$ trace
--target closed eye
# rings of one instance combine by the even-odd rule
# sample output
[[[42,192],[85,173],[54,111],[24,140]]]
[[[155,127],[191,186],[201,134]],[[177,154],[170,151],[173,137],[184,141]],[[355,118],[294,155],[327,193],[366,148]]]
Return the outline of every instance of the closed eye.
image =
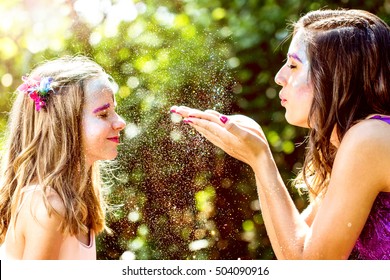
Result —
[[[109,115],[107,111],[102,111],[99,115],[98,113],[98,117],[101,118],[107,118]]]
[[[297,67],[296,65],[288,64],[286,64],[286,65],[288,68],[293,69]]]

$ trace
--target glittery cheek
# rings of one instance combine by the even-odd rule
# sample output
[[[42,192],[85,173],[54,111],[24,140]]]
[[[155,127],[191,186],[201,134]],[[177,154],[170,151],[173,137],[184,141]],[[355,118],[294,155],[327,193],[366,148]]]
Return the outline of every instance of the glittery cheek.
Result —
[[[301,90],[297,92],[303,94],[305,93],[312,88],[310,80],[309,71],[309,61],[308,61],[305,53],[301,52],[300,53],[300,57],[302,62],[300,71],[299,72],[294,78],[291,84],[292,87],[296,89],[301,89]]]

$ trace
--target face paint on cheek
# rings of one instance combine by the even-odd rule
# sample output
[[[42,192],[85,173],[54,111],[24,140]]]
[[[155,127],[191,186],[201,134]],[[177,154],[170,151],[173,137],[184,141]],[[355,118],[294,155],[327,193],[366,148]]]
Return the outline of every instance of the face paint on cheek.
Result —
[[[303,88],[309,88],[310,86],[309,79],[308,75],[302,75],[298,77],[291,83],[292,88],[296,89]]]
[[[303,67],[305,74],[305,82],[308,86],[310,83],[310,74],[309,76],[310,65],[309,61],[306,59],[306,55],[305,55],[302,62],[303,63]]]
[[[301,63],[300,68],[296,74],[295,78],[291,84],[293,88],[297,88],[304,87],[310,88],[311,87],[309,71],[310,66],[305,53],[301,53],[300,55],[300,59]]]

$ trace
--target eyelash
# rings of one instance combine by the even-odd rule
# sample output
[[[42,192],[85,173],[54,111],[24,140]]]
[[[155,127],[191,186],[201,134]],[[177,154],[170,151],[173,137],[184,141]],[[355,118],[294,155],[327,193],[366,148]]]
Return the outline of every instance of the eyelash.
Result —
[[[287,67],[291,69],[293,69],[297,67],[297,66],[290,64],[286,64]]]
[[[107,118],[109,114],[107,113],[109,112],[105,112],[100,114],[97,116],[100,118]]]

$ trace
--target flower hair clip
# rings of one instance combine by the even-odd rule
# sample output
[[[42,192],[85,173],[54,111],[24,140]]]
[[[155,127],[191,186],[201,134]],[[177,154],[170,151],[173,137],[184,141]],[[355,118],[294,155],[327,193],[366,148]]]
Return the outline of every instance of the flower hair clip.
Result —
[[[35,107],[36,111],[40,111],[44,107],[46,106],[47,98],[50,93],[55,93],[52,87],[53,77],[29,77],[23,76],[22,79],[25,82],[17,88],[18,91],[27,95],[35,102]]]

